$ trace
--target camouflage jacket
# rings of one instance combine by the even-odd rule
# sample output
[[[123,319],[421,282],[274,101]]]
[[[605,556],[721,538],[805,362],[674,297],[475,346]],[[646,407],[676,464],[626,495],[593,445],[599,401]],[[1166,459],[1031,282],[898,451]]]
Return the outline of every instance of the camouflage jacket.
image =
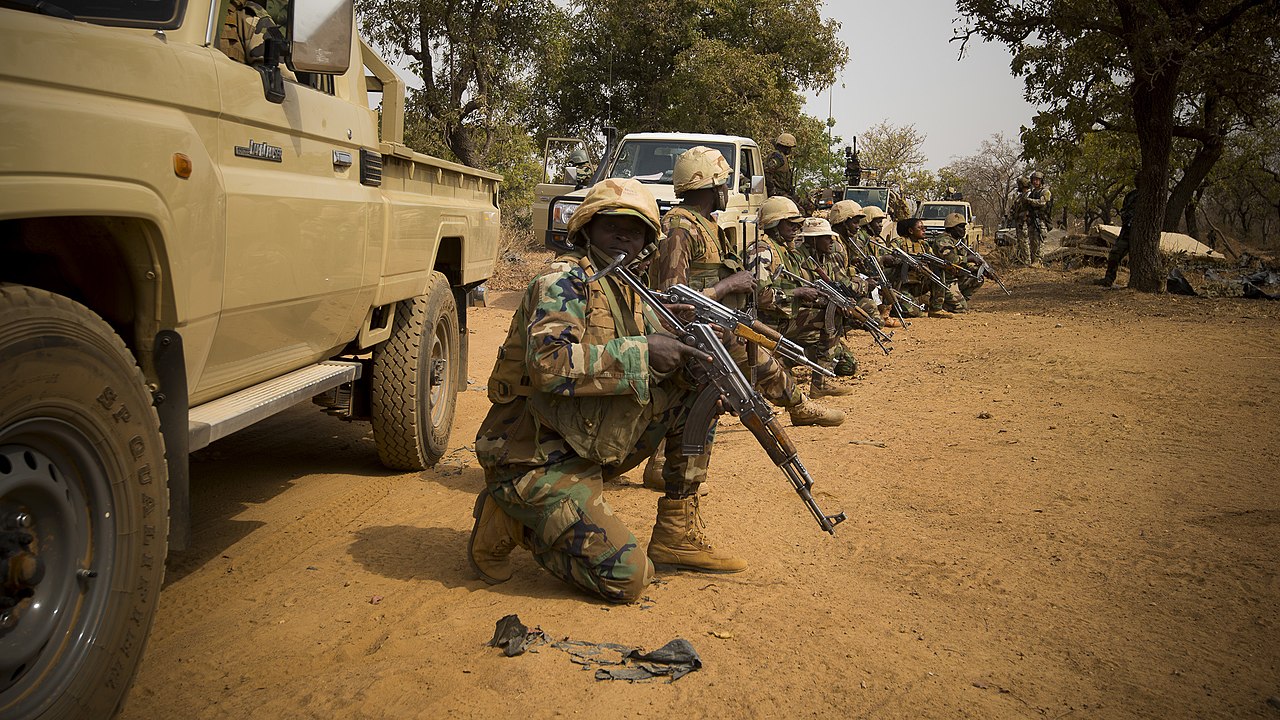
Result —
[[[665,289],[677,284],[684,284],[698,290],[704,290],[715,285],[718,281],[741,269],[742,264],[731,248],[727,248],[722,229],[713,221],[687,208],[678,205],[662,217],[663,238],[648,271],[649,285],[656,289]],[[743,299],[727,299],[721,301],[740,308]]]
[[[522,474],[527,468],[558,462],[575,454],[603,465],[615,463],[631,451],[649,419],[646,412],[655,393],[688,392],[669,375],[655,372],[649,364],[647,335],[660,325],[648,308],[640,308],[633,292],[607,278],[588,284],[585,279],[593,266],[579,251],[557,257],[547,270],[532,280],[515,315],[489,381],[489,399],[494,403],[476,435],[476,453],[481,464],[492,475]]]
[[[798,285],[795,281],[781,275],[782,268],[804,277],[801,265],[802,259],[796,247],[782,244],[762,233],[756,242],[748,248],[746,265],[756,278],[759,288],[758,309],[761,320],[776,327],[783,325],[794,316],[796,306],[790,292]]]
[[[764,166],[767,193],[770,197],[780,195],[795,199],[794,174],[789,157],[775,150],[766,160]]]

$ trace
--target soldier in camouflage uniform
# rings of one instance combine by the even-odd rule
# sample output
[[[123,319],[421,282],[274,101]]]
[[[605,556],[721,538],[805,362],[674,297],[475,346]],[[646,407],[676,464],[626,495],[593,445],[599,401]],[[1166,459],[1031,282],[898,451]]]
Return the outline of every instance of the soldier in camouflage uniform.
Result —
[[[790,156],[796,144],[796,139],[792,134],[783,132],[774,141],[775,150],[765,159],[764,170],[768,197],[781,196],[786,197],[799,206],[800,202],[796,194],[793,169],[790,160]]]
[[[884,251],[870,242],[870,234],[860,232],[860,223],[866,217],[866,213],[857,202],[845,200],[835,204],[830,214],[832,228],[839,236],[836,245],[848,259],[848,271],[851,276],[858,275],[878,281],[877,273],[871,263],[862,259],[864,255],[875,256],[882,269],[886,268],[886,258],[881,256]],[[878,301],[878,312],[883,328],[899,328],[903,325],[898,319],[891,316],[893,288],[880,288],[871,296]],[[885,275],[890,276],[886,269]]]
[[[950,213],[944,221],[944,233],[933,240],[936,255],[949,262],[953,263],[976,275],[979,267],[978,260],[959,247],[959,242],[965,239],[967,227],[967,221],[961,213]],[[945,281],[949,281],[949,289],[944,298],[944,308],[953,312],[965,312],[968,308],[968,301],[977,288],[983,284],[984,280],[980,278],[976,280],[968,276],[957,274],[953,277],[948,273],[938,273]]]
[[[1036,170],[1030,176],[1030,191],[1026,194],[1024,202],[1029,214],[1029,261],[1031,265],[1038,266],[1042,264],[1042,254],[1043,236],[1052,226],[1051,211],[1052,195],[1050,189],[1044,185],[1044,174]]]
[[[718,150],[698,145],[681,154],[673,167],[673,183],[676,194],[683,201],[662,218],[663,237],[649,271],[650,285],[656,289],[665,289],[677,284],[685,284],[730,307],[742,309],[757,287],[755,281],[746,270],[729,240],[711,215],[725,208],[728,200],[728,186],[732,170]],[[727,346],[730,354],[746,376],[755,377],[757,389],[772,403],[787,409],[794,425],[839,425],[845,417],[837,410],[826,408],[808,398],[796,387],[792,378],[771,355],[758,351],[749,363],[746,346],[734,341]]]
[[[575,148],[568,157],[568,165],[576,170],[572,177],[566,170],[562,179],[563,184],[573,184],[577,190],[586,187],[590,182],[597,168],[591,162],[587,152],[582,148]]]
[[[270,35],[283,39],[280,29],[264,7],[252,0],[231,0],[218,42],[218,49],[232,59],[251,66],[258,66],[264,64],[265,46],[265,38]]]
[[[913,296],[919,304],[924,305],[928,310],[928,316],[932,318],[949,319],[955,316],[944,308],[946,293],[922,274],[908,266],[894,255],[883,259],[888,274],[888,267],[895,267],[899,274],[900,290]],[[937,249],[926,240],[926,231],[921,218],[908,218],[898,222],[896,230],[898,237],[891,241],[891,247],[897,246],[912,256],[926,251],[932,253]],[[913,309],[908,314],[913,317],[918,317],[921,313]]]
[[[825,218],[806,218],[802,226],[799,250],[802,275],[810,280],[822,279],[844,290],[857,301],[860,308],[873,318],[877,317],[877,304],[871,297],[871,289],[866,277],[850,269],[842,256],[833,251],[839,244],[839,237]],[[815,333],[812,327],[797,330],[797,336],[806,339],[806,347],[813,350],[815,360],[838,375],[847,377],[857,375],[858,361],[843,342],[853,326],[844,313],[823,299],[823,320],[821,329]],[[819,375],[815,389],[822,385],[825,394],[845,395],[851,392],[847,387],[833,386]]]
[[[586,278],[620,252],[634,258],[659,236],[659,214],[653,196],[636,179],[608,179],[594,186],[570,221],[567,238],[578,248],[555,259],[549,269],[532,281],[513,320],[488,384],[492,406],[477,434],[476,453],[486,475],[486,487],[477,499],[468,551],[471,564],[482,579],[494,585],[511,578],[510,553],[518,546],[528,548],[541,566],[563,580],[613,603],[637,600],[652,577],[656,565],[716,572],[737,572],[746,568],[745,561],[714,550],[704,535],[696,490],[705,477],[709,455],[683,457],[679,443],[670,443],[665,466],[666,496],[659,500],[656,524],[646,553],[641,554],[639,542],[603,500],[602,482],[642,463],[665,436],[680,434],[696,394],[682,366],[701,353],[660,330],[658,320],[625,285],[608,276],[589,283]]]
[[[1027,226],[1031,220],[1031,214],[1026,202],[1027,195],[1030,191],[1030,178],[1023,176],[1016,180],[1016,189],[1010,193],[1008,203],[1008,215],[1015,229],[1014,261],[1023,265],[1030,265],[1030,253],[1028,243],[1028,230]]]

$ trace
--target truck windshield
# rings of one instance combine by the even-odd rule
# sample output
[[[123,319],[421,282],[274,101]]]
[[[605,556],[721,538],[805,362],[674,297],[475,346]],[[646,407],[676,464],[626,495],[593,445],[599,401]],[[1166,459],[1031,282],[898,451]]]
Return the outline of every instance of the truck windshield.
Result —
[[[186,0],[55,0],[56,10],[64,11],[75,19],[96,24],[131,27],[163,29],[170,30],[180,27]],[[34,0],[15,0],[4,4],[8,6],[26,6],[44,12]],[[44,13],[62,17],[64,13],[54,11]]]
[[[616,160],[610,169],[609,178],[635,178],[645,183],[672,184],[672,173],[676,157],[691,148],[700,145],[711,147],[723,155],[731,168],[735,166],[736,153],[733,145],[725,143],[701,143],[693,141],[644,140],[628,140],[621,145]]]
[[[882,210],[888,211],[888,198],[889,192],[888,188],[867,188],[854,187],[845,189],[844,199],[856,201],[863,208],[874,205]]]
[[[953,204],[923,204],[920,208],[917,216],[922,219],[929,220],[945,220],[948,215],[952,213],[958,213],[965,216],[965,209],[963,205]]]

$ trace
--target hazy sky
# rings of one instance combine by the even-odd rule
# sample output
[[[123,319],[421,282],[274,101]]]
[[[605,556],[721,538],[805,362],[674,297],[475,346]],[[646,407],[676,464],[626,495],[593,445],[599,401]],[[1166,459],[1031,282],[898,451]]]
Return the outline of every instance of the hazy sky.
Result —
[[[958,14],[951,0],[828,0],[822,15],[841,22],[839,37],[850,49],[849,61],[830,92],[831,114],[836,120],[834,132],[847,140],[886,118],[893,125],[913,125],[927,137],[924,147],[928,169],[936,170],[955,157],[975,154],[981,141],[1000,131],[1017,140],[1021,125],[1030,125],[1035,108],[1023,99],[1023,80],[1012,75],[1009,68],[1011,56],[1005,46],[971,41],[964,59],[956,61],[959,43],[949,43]],[[818,118],[828,117],[828,92],[810,98],[805,111]]]

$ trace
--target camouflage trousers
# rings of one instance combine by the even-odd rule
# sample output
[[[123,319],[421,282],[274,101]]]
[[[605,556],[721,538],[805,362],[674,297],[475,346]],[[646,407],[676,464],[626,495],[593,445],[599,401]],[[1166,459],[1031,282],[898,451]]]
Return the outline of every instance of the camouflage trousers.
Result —
[[[797,311],[783,331],[783,335],[804,348],[806,354],[810,359],[830,370],[841,353],[837,350],[842,347],[841,340],[848,330],[845,320],[839,312],[829,315],[826,308],[802,308]]]
[[[782,408],[789,408],[800,404],[803,398],[792,377],[775,358],[762,349],[757,348],[753,353],[749,353],[746,345],[740,342],[733,342],[727,348],[732,359],[747,378],[754,381],[754,387],[770,402]]]
[[[619,465],[603,466],[574,454],[541,466],[501,466],[485,472],[492,498],[505,513],[522,524],[535,561],[553,575],[585,591],[611,602],[628,602],[638,596],[653,578],[654,568],[637,539],[604,500],[602,483],[638,466],[652,454],[664,437],[668,438],[663,475],[669,497],[695,496],[699,485],[706,479],[710,448],[707,454],[691,457],[682,455],[680,439],[694,394],[674,394],[672,405],[657,412],[630,454]]]
[[[1025,265],[1029,265],[1031,256],[1028,241],[1028,226],[1031,220],[1026,218],[1018,218],[1016,221],[1014,251],[1014,262]]]
[[[928,311],[935,311],[943,308],[947,294],[936,284],[928,280],[919,282],[913,281],[904,285],[901,291],[911,295],[917,303],[925,307]],[[909,317],[919,317],[924,313],[909,307]]]

